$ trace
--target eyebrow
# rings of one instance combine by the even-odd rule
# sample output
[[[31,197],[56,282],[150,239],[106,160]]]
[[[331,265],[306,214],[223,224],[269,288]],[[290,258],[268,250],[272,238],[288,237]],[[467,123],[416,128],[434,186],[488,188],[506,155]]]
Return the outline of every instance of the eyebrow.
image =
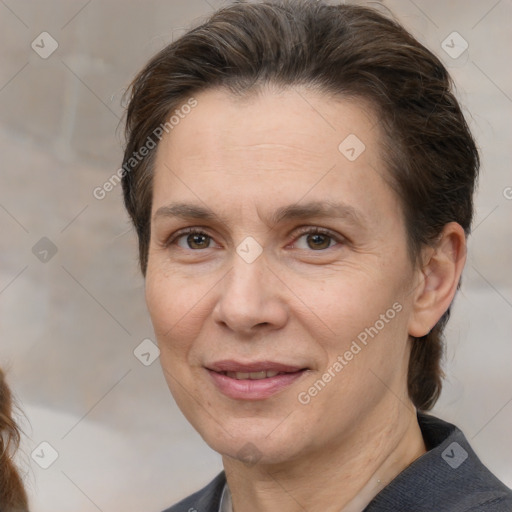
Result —
[[[281,207],[271,214],[269,221],[271,225],[290,220],[303,220],[311,218],[330,218],[343,219],[360,228],[365,227],[366,223],[365,216],[358,210],[350,205],[328,201],[315,201],[302,204],[293,204]],[[184,220],[197,219],[222,223],[227,225],[227,221],[207,207],[195,204],[179,203],[172,203],[168,205],[160,207],[155,213],[153,218],[154,220],[160,217],[171,218],[180,218]]]

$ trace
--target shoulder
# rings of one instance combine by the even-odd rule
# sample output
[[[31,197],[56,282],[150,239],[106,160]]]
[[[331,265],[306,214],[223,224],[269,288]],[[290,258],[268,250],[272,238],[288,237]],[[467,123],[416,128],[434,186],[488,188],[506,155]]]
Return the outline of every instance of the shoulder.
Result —
[[[184,499],[178,503],[162,512],[218,512],[222,493],[226,480],[224,471],[222,471],[206,486],[202,489]]]
[[[452,424],[430,415],[418,412],[418,420],[428,451],[403,471],[385,488],[376,496],[365,510],[366,512],[403,511],[413,510],[420,512],[435,510],[439,512],[512,512],[512,491],[493,474],[480,460],[459,428]]]
[[[417,418],[426,437],[431,433],[432,449],[432,457],[425,461],[425,466],[431,474],[435,470],[438,474],[436,480],[439,484],[439,499],[448,502],[447,510],[474,512],[512,512],[512,490],[497,478],[482,462],[477,455],[461,430],[456,426],[433,416],[419,413]]]

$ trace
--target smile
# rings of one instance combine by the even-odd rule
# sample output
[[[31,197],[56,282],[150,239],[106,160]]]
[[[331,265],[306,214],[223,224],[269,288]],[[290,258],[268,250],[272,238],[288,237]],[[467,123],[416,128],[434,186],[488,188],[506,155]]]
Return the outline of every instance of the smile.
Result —
[[[227,397],[237,400],[264,400],[287,388],[303,376],[308,369],[274,362],[267,362],[241,363],[234,361],[222,361],[210,365],[206,368],[217,390]]]
[[[257,372],[221,372],[228,377],[239,380],[259,380],[267,378],[275,377],[276,376],[285,372],[269,371],[261,371]]]

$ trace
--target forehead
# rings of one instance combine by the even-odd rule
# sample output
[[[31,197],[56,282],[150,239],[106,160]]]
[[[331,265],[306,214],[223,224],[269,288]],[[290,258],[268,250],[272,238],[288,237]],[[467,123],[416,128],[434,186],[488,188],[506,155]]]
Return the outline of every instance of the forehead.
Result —
[[[284,89],[264,88],[248,95],[236,96],[223,89],[210,89],[195,96],[198,105],[174,127],[168,137],[169,148],[178,149],[185,144],[191,151],[185,155],[181,150],[179,156],[181,160],[200,160],[206,157],[210,165],[229,163],[230,158],[238,158],[237,149],[241,148],[259,161],[269,156],[274,160],[280,151],[283,156],[292,151],[298,167],[303,157],[307,159],[306,165],[312,160],[321,156],[337,159],[340,155],[339,144],[349,136],[355,141],[365,139],[366,146],[372,146],[379,135],[376,126],[376,118],[368,103],[360,99],[342,99],[299,87],[289,87]]]
[[[369,209],[378,202],[378,196],[393,194],[383,179],[384,167],[381,155],[381,134],[375,115],[369,105],[361,100],[335,98],[299,87],[276,91],[268,89],[247,97],[237,97],[222,89],[208,90],[194,96],[198,105],[180,120],[159,144],[155,166],[153,212],[171,200],[186,198],[190,201],[224,209],[228,206],[226,199],[245,210],[250,203],[262,212],[267,206],[276,209],[299,201],[303,198],[314,201],[344,199],[345,203]],[[387,198],[393,203],[395,197]]]

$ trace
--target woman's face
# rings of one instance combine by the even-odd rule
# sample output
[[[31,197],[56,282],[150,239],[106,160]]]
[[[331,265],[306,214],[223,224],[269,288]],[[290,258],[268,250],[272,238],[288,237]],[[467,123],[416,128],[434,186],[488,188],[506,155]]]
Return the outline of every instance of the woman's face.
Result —
[[[289,460],[347,439],[358,429],[371,429],[379,419],[387,417],[407,402],[408,337],[416,273],[407,255],[405,226],[398,198],[383,179],[385,171],[379,141],[381,135],[373,113],[360,102],[331,99],[306,89],[287,89],[279,93],[269,91],[243,100],[221,90],[210,90],[195,96],[197,104],[160,143],[155,166],[150,246],[146,282],[146,299],[161,352],[161,362],[170,390],[186,417],[213,449],[227,456],[273,463]]]

